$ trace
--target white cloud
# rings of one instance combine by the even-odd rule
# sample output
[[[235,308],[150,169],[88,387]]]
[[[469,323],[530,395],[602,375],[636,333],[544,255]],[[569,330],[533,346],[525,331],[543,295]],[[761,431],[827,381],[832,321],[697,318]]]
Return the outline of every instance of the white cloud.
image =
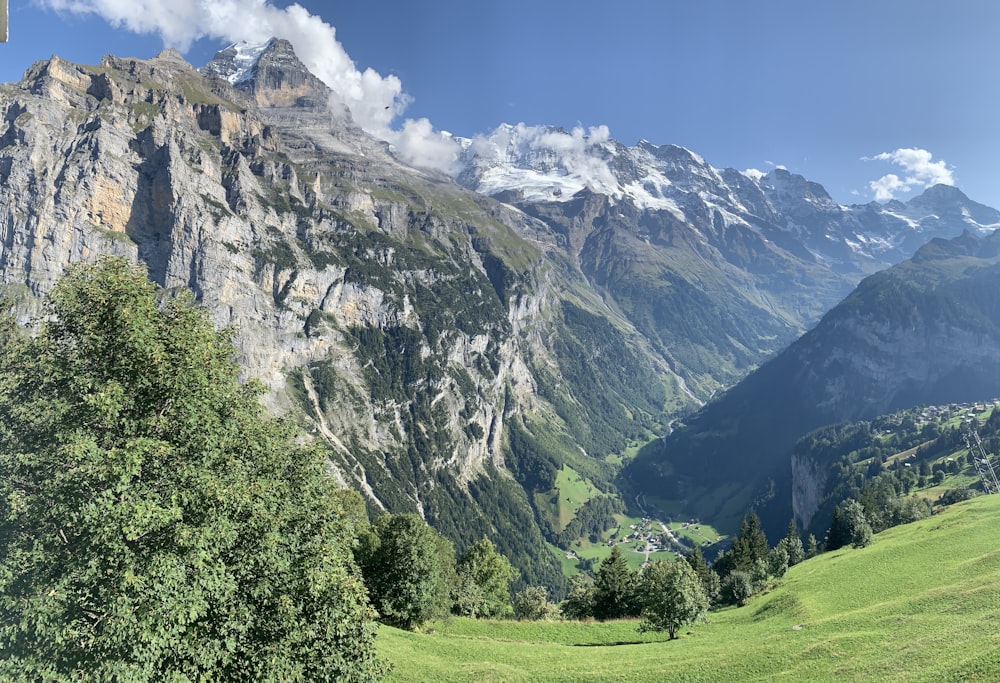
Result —
[[[917,148],[901,148],[891,152],[884,152],[871,157],[862,157],[863,161],[886,161],[901,167],[905,172],[904,177],[891,173],[869,182],[869,188],[874,192],[876,201],[886,201],[915,188],[926,188],[936,184],[954,185],[953,173],[944,160],[933,161],[931,152]]]
[[[910,191],[910,186],[895,174],[888,174],[876,180],[869,182],[869,187],[874,192],[876,201],[887,201],[893,199],[897,193],[906,192]]]
[[[481,186],[487,193],[508,188],[507,181],[516,176],[520,179],[518,185],[537,184],[540,193],[550,199],[557,197],[568,197],[586,187],[594,191],[612,196],[621,196],[621,190],[609,164],[615,153],[607,144],[611,138],[608,126],[584,127],[576,126],[570,132],[545,126],[530,126],[520,122],[516,125],[503,124],[487,134],[478,135],[467,142],[466,159],[474,166],[486,169],[503,168],[504,172],[497,175],[487,171],[488,178]]]
[[[430,121],[424,117],[416,120],[407,119],[400,131],[390,131],[387,138],[393,145],[396,155],[405,163],[428,168],[450,174],[458,172],[458,157],[462,148],[449,134],[434,130]]]
[[[448,136],[429,133],[432,127],[426,120],[404,122],[400,130],[391,129],[392,121],[403,113],[412,99],[403,92],[401,81],[393,75],[383,76],[371,69],[359,70],[337,39],[334,27],[296,3],[282,9],[265,0],[36,0],[52,10],[100,16],[114,26],[138,33],[159,35],[165,44],[186,52],[195,40],[205,38],[231,42],[239,41],[262,42],[272,37],[287,38],[306,67],[332,89],[334,102],[349,109],[355,122],[370,133],[391,142],[400,150],[407,150],[409,163],[441,169],[443,148],[430,142],[436,136],[442,145]],[[418,153],[426,150],[431,156],[425,161]]]

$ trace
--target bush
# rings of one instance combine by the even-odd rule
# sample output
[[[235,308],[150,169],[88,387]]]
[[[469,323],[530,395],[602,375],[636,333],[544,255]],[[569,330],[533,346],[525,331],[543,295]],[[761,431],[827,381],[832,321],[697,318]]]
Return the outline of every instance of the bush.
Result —
[[[728,574],[722,582],[722,598],[725,603],[740,606],[746,605],[755,592],[753,580],[748,572],[739,570],[735,570]]]

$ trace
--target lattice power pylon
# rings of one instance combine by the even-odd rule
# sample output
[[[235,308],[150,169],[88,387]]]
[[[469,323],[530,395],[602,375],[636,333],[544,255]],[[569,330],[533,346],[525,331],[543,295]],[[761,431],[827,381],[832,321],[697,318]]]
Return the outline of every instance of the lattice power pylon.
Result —
[[[982,444],[979,434],[975,429],[969,429],[965,435],[965,441],[970,453],[977,472],[981,480],[983,487],[985,493],[989,494],[996,493],[1000,493],[1000,483]]]

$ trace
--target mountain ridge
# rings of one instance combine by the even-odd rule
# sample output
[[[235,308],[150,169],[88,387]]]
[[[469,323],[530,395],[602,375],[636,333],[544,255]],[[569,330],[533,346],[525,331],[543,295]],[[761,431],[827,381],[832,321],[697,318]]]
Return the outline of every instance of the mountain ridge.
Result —
[[[298,61],[289,42],[275,40],[246,60],[246,51],[223,52],[201,73],[170,50],[149,61],[108,56],[97,66],[80,66],[56,58],[31,66],[20,83],[0,85],[0,285],[26,324],[41,314],[41,301],[68,264],[112,253],[145,265],[165,294],[191,288],[219,326],[230,326],[245,373],[265,383],[269,408],[289,416],[328,449],[333,476],[365,493],[371,511],[417,512],[463,548],[486,534],[520,567],[524,581],[562,589],[562,576],[548,542],[563,530],[556,473],[570,468],[605,493],[622,496],[617,479],[626,452],[663,436],[669,424],[733,384],[789,343],[852,289],[872,264],[842,244],[843,257],[819,259],[800,234],[823,239],[824,230],[867,223],[826,204],[815,187],[801,199],[773,199],[799,182],[775,170],[771,187],[733,169],[716,170],[687,149],[644,144],[634,154],[598,130],[610,174],[665,202],[660,209],[583,187],[571,195],[529,201],[510,188],[495,199],[475,192],[436,171],[408,166],[394,157],[391,145],[366,133],[330,101],[329,90]],[[994,214],[970,205],[951,195],[926,199],[951,203],[925,231],[948,236],[983,228]],[[583,134],[550,131],[538,160],[556,170],[561,159],[589,144]],[[661,184],[641,185],[647,166],[660,175]],[[872,230],[890,219],[873,209]],[[784,204],[797,206],[793,219],[782,213]]]
[[[757,501],[770,532],[778,532],[793,512],[802,524],[810,520],[815,502],[793,494],[813,489],[807,480],[829,463],[791,458],[791,447],[807,432],[826,425],[868,419],[909,407],[993,399],[1000,384],[1000,311],[990,294],[1000,283],[1000,232],[981,237],[968,232],[950,240],[935,238],[908,260],[868,277],[810,331],[697,414],[683,426],[631,463],[631,475],[643,491],[670,490],[677,496],[686,486],[700,490],[706,483],[699,470],[721,473],[720,480],[755,482],[745,494],[771,490]]]

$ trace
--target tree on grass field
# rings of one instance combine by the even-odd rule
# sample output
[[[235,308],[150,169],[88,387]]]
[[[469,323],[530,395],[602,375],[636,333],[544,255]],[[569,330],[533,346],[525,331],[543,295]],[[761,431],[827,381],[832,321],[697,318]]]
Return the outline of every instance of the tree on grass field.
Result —
[[[566,619],[582,620],[594,616],[594,584],[592,579],[584,574],[578,574],[570,577],[570,588],[567,596],[560,605],[560,611]]]
[[[513,597],[513,615],[517,620],[534,621],[548,619],[559,611],[556,605],[548,602],[547,589],[543,586],[528,586]]]
[[[843,514],[840,506],[836,506],[833,511],[831,521],[824,542],[824,547],[825,551],[831,551],[839,549],[851,542],[851,530]]]
[[[643,570],[641,576],[641,592],[643,596],[642,622],[639,627],[640,631],[667,631],[671,639],[676,639],[679,628],[703,618],[709,607],[709,602],[702,588],[702,582],[688,563],[684,561],[670,562],[659,561],[648,564]]]
[[[786,534],[779,543],[778,545],[783,547],[788,556],[788,566],[790,567],[800,563],[807,557],[794,518],[789,523]]]
[[[593,616],[600,620],[616,619],[638,615],[641,607],[637,599],[637,575],[629,566],[618,545],[615,545],[611,554],[601,562],[594,582],[593,595]]]
[[[857,548],[861,548],[870,544],[872,539],[873,533],[872,527],[868,519],[864,508],[861,503],[853,499],[848,499],[843,504],[843,508],[842,513],[850,533],[850,540],[853,547]]]
[[[157,304],[156,290],[140,270],[117,258],[75,268],[53,289],[46,321],[35,339],[21,335],[10,319],[3,320],[0,343],[0,679],[15,681],[186,681],[203,680],[362,681],[378,679],[385,669],[374,655],[375,621],[349,547],[355,532],[336,497],[321,453],[298,444],[291,426],[264,417],[257,385],[240,385],[231,343],[185,295]]]
[[[863,506],[856,499],[847,499],[834,509],[832,520],[826,538],[825,547],[827,551],[839,549],[849,543],[856,548],[864,547],[871,543],[873,531]]]
[[[709,601],[710,607],[719,601],[721,594],[721,583],[719,575],[710,567],[705,559],[700,547],[696,544],[685,559],[688,564],[699,578],[704,592]]]
[[[452,591],[457,582],[453,545],[415,514],[386,515],[378,518],[367,533],[361,535],[356,555],[374,605],[384,622],[405,629],[412,629],[431,619],[445,616],[450,612]]]
[[[518,577],[519,573],[504,555],[500,554],[490,540],[484,537],[469,548],[458,561],[457,568],[458,581],[454,596],[454,611],[462,616],[481,617],[492,617],[509,616],[512,611],[510,592],[510,584]]]
[[[749,573],[741,570],[733,570],[722,582],[721,593],[723,601],[729,604],[740,606],[746,605],[755,592],[754,581]]]

